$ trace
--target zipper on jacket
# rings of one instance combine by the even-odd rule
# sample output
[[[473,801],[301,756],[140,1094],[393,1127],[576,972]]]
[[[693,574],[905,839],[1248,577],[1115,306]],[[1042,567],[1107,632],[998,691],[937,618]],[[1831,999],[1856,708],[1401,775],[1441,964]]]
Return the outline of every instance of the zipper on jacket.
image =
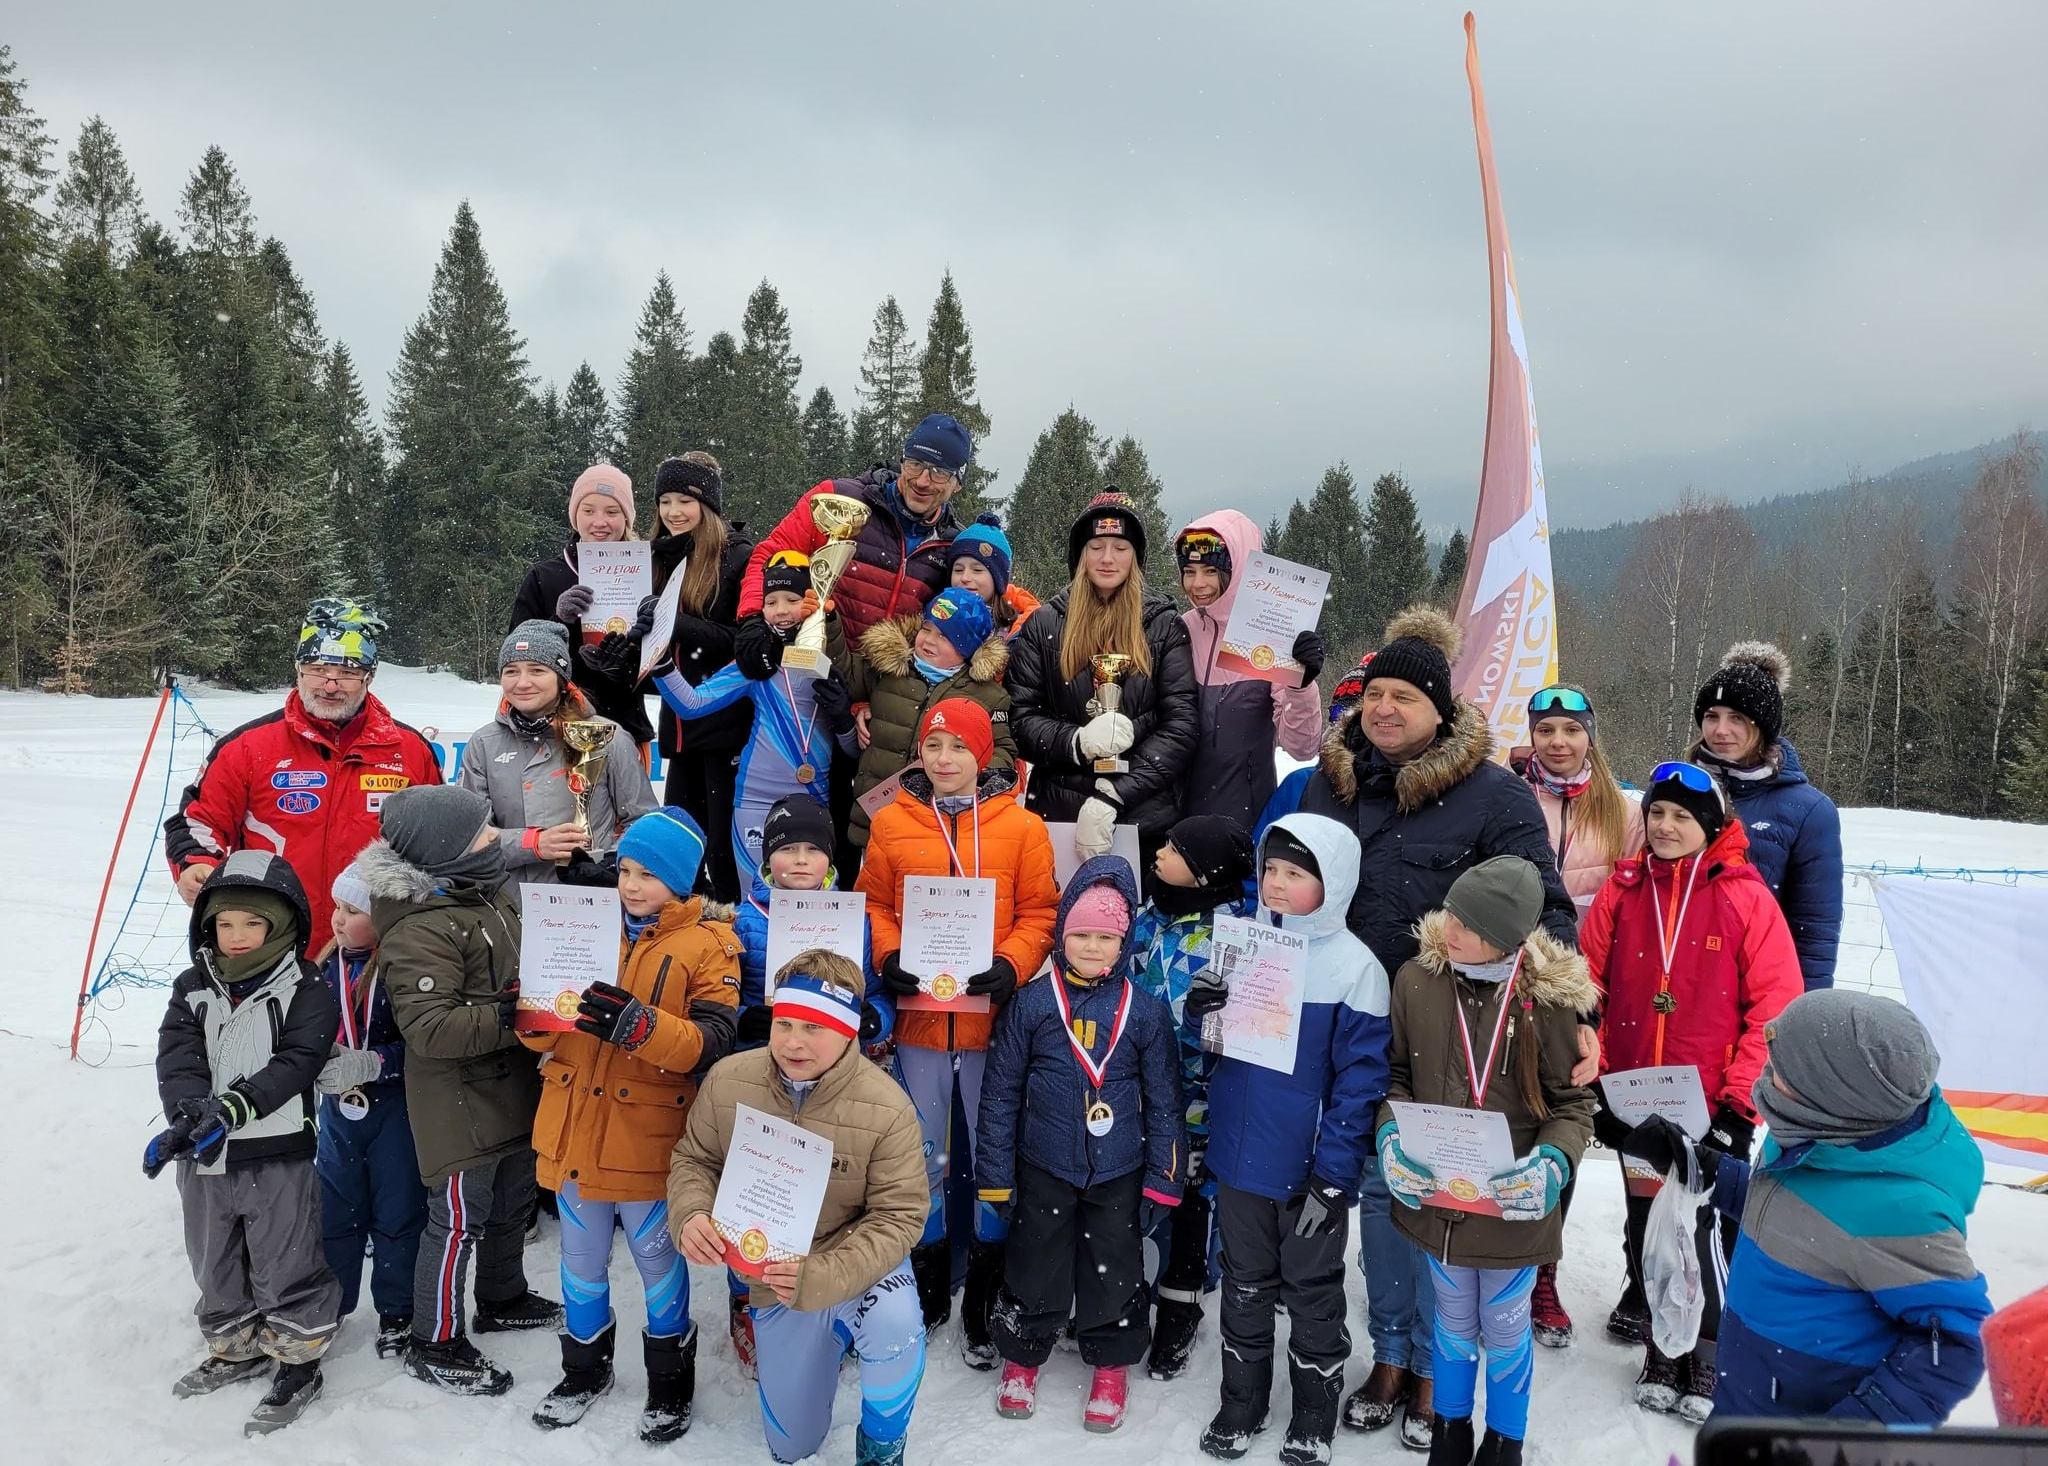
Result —
[[[651,1009],[658,1009],[673,957],[665,955],[660,965],[647,1006]]]

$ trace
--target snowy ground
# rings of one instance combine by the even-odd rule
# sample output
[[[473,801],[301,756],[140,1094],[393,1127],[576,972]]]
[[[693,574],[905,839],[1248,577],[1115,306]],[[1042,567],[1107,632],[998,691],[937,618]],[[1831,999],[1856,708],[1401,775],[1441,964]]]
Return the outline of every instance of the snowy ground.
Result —
[[[277,1460],[282,1449],[304,1463],[426,1459],[579,1462],[644,1452],[632,1436],[642,1378],[636,1350],[622,1350],[620,1387],[578,1429],[542,1437],[527,1416],[553,1379],[558,1353],[550,1335],[485,1340],[519,1380],[502,1400],[447,1400],[374,1357],[362,1315],[350,1319],[329,1359],[325,1398],[280,1442],[244,1443],[239,1425],[258,1393],[249,1385],[206,1400],[172,1401],[169,1382],[199,1357],[174,1187],[141,1178],[139,1152],[159,1124],[151,1068],[161,992],[119,988],[97,1006],[77,1065],[65,1058],[87,938],[108,854],[153,704],[0,693],[0,805],[10,837],[0,855],[0,927],[9,961],[1,966],[0,1091],[13,1200],[0,1217],[0,1249],[12,1258],[11,1306],[0,1326],[0,1408],[17,1462]],[[1134,1381],[1129,1419],[1115,1438],[1085,1437],[1079,1421],[1086,1374],[1075,1355],[1054,1356],[1033,1422],[1000,1422],[992,1411],[993,1380],[959,1364],[955,1325],[938,1337],[910,1439],[912,1461],[1036,1461],[1070,1448],[1105,1466],[1197,1458],[1196,1437],[1215,1405],[1217,1369],[1212,1307],[1190,1376],[1170,1386]],[[1540,1351],[1529,1458],[1558,1466],[1649,1466],[1690,1455],[1689,1432],[1627,1404],[1636,1356],[1601,1339],[1598,1327],[1620,1286],[1620,1189],[1610,1158],[1595,1156],[1579,1189],[1562,1289],[1582,1335],[1570,1351]],[[1844,813],[1851,863],[2048,866],[2048,841],[2040,828],[1877,810]],[[725,1341],[723,1279],[697,1269],[694,1313],[703,1327],[696,1420],[675,1459],[765,1462],[756,1406]],[[2001,1305],[2048,1281],[2048,1199],[1987,1186],[1972,1227],[1973,1248]],[[110,928],[143,872],[140,930],[165,929],[157,944],[127,943],[139,959],[169,961],[182,941],[183,907],[167,907],[168,880],[148,866],[148,829],[159,816],[166,752],[158,748],[114,882]],[[490,715],[493,690],[393,666],[379,675],[378,690],[407,722],[465,733]],[[1896,974],[1868,893],[1853,887],[1842,980],[1896,992]],[[193,690],[201,714],[220,732],[275,707],[279,695]],[[1415,1461],[1390,1433],[1339,1436],[1339,1461]],[[849,1460],[858,1396],[849,1370],[823,1460]],[[629,1339],[639,1314],[638,1278],[622,1256],[614,1265],[615,1302]],[[551,1230],[527,1255],[531,1280],[554,1296],[556,1253]],[[1353,1271],[1354,1385],[1369,1363],[1359,1276]],[[174,792],[204,747],[190,740],[177,748]],[[1981,1389],[1958,1421],[1991,1421]],[[1269,1459],[1274,1434],[1249,1459]]]

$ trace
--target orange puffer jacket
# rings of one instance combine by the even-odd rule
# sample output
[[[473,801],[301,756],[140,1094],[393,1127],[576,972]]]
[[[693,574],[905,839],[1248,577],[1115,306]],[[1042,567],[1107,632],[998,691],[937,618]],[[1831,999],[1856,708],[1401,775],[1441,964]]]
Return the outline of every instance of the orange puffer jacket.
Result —
[[[993,954],[1009,962],[1021,984],[1036,975],[1050,951],[1059,898],[1052,849],[1044,822],[1016,799],[1014,773],[994,768],[983,774],[974,810],[943,816],[933,807],[930,780],[920,767],[906,771],[895,799],[874,817],[857,888],[866,893],[874,960],[878,968],[903,946],[901,914],[905,878],[962,875],[996,882]],[[995,1014],[899,1010],[895,1034],[899,1045],[946,1051],[985,1050]],[[949,834],[965,868],[956,871],[946,841]]]
[[[706,919],[706,902],[694,897],[668,903],[638,940],[623,944],[619,985],[656,1013],[654,1032],[640,1048],[631,1052],[578,1031],[520,1036],[523,1043],[541,1053],[542,1092],[532,1138],[540,1183],[554,1191],[573,1179],[586,1199],[608,1201],[650,1201],[665,1198],[670,1157],[698,1088],[698,1074],[733,1049],[740,987],[740,945],[728,921]],[[728,1013],[692,1017],[697,1004],[717,1005]]]

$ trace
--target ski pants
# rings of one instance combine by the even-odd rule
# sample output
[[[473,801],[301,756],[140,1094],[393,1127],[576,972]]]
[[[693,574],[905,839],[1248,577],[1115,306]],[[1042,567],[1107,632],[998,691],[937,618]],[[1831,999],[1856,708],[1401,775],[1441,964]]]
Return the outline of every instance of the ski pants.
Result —
[[[325,1259],[340,1284],[340,1316],[353,1312],[359,1299],[366,1243],[372,1244],[369,1289],[377,1313],[405,1317],[413,1312],[414,1276],[419,1240],[426,1221],[426,1191],[421,1182],[402,1082],[369,1086],[370,1112],[357,1121],[342,1116],[335,1096],[320,1097],[316,1168],[320,1186]]]
[[[1140,1361],[1150,1343],[1149,1293],[1144,1279],[1143,1242],[1137,1227],[1143,1170],[1081,1189],[1035,1166],[1020,1162],[1001,1287],[990,1311],[990,1335],[1003,1359],[1029,1367],[1042,1366],[1072,1317],[1082,1359],[1092,1367],[1125,1367]]]
[[[971,1176],[986,1056],[982,1050],[945,1051],[898,1045],[897,1058],[903,1084],[917,1109],[923,1141],[931,1200],[923,1243],[933,1243],[954,1236],[965,1221],[948,1215],[945,1193],[948,1173]],[[977,1206],[973,1233],[986,1241],[1001,1240],[1002,1232],[990,1208]],[[963,1137],[953,1133],[953,1110],[956,1088],[966,1120],[967,1134]]]
[[[1368,1328],[1375,1362],[1406,1369],[1421,1378],[1429,1378],[1433,1368],[1434,1297],[1427,1253],[1413,1245],[1392,1221],[1391,1209],[1395,1204],[1381,1175],[1376,1157],[1367,1157],[1362,1170],[1359,1212],[1359,1260],[1365,1283]]]
[[[1483,1341],[1487,1371],[1486,1426],[1501,1436],[1521,1441],[1526,1434],[1534,1355],[1530,1305],[1537,1269],[1531,1265],[1515,1269],[1480,1269],[1444,1264],[1432,1256],[1428,1259],[1434,1290],[1434,1409],[1447,1419],[1469,1419],[1474,1410],[1480,1349]]]
[[[305,1158],[253,1160],[208,1175],[189,1156],[176,1166],[187,1253],[200,1294],[194,1313],[211,1354],[224,1359],[247,1360],[264,1354],[285,1363],[304,1363],[324,1353],[338,1326],[339,1287],[323,1257],[320,1233],[320,1204],[313,1167]]]
[[[1700,1209],[1694,1239],[1701,1267],[1704,1302],[1699,1334],[1701,1343],[1717,1340],[1730,1258],[1739,1232],[1739,1218],[1721,1215],[1710,1202]],[[1625,1196],[1625,1239],[1628,1292],[1637,1299],[1644,1296],[1641,1266],[1641,1255],[1647,1220],[1654,1196]]]
[[[900,1263],[861,1297],[828,1309],[801,1312],[780,1304],[752,1310],[757,1344],[759,1395],[767,1444],[777,1462],[792,1462],[816,1453],[828,1432],[840,1363],[850,1348],[858,1357],[862,1397],[860,1434],[877,1443],[899,1442],[907,1434],[925,1364],[925,1332],[915,1283],[908,1265]]]
[[[1290,1320],[1290,1365],[1326,1374],[1341,1371],[1351,1352],[1344,1291],[1349,1212],[1338,1212],[1320,1234],[1306,1239],[1295,1234],[1301,1208],[1299,1197],[1280,1201],[1218,1183],[1217,1212],[1223,1247],[1223,1280],[1219,1324],[1225,1351],[1246,1365],[1264,1365],[1275,1355],[1275,1306],[1285,1306]]]
[[[689,1282],[687,1267],[676,1249],[668,1227],[668,1210],[666,1200],[616,1202],[585,1199],[576,1181],[570,1179],[558,1192],[561,1252],[560,1271],[567,1332],[580,1343],[592,1342],[613,1322],[608,1275],[616,1219],[623,1227],[645,1291],[648,1336],[658,1338],[681,1336],[688,1327]]]
[[[1154,1293],[1160,1302],[1176,1302],[1200,1309],[1202,1296],[1207,1286],[1212,1209],[1211,1199],[1199,1188],[1190,1185],[1159,1231],[1152,1235],[1162,1239],[1161,1260]]]
[[[473,1258],[477,1303],[510,1302],[528,1290],[523,1260],[525,1230],[535,1191],[535,1156],[524,1146],[513,1153],[458,1171],[428,1187],[428,1221],[421,1238],[414,1280],[413,1334],[423,1341],[444,1342],[464,1335],[464,1291]]]
[[[699,753],[686,752],[667,760],[664,803],[687,810],[705,832],[732,828],[737,776],[738,751]],[[731,904],[739,902],[753,879],[749,870],[743,882],[732,844],[710,839],[705,852],[704,865],[710,892],[719,901]]]

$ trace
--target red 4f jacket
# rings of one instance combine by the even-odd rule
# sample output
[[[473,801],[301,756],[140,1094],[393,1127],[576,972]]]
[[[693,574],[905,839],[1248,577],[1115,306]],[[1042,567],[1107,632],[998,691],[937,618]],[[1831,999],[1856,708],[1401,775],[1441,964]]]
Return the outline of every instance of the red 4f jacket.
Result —
[[[385,795],[415,785],[443,782],[434,751],[421,733],[394,720],[379,698],[367,694],[363,710],[349,729],[339,730],[308,716],[295,689],[281,708],[220,737],[164,827],[164,847],[174,878],[193,864],[213,866],[237,849],[269,850],[286,858],[306,891],[313,919],[306,950],[320,952],[330,938],[332,880],[379,834],[379,813]]]
[[[1685,1063],[1697,1066],[1709,1109],[1724,1103],[1753,1120],[1752,1092],[1766,1057],[1765,1025],[1804,990],[1797,950],[1776,899],[1747,859],[1748,839],[1740,823],[1732,820],[1700,855],[1674,863],[1645,854],[1619,862],[1579,928],[1579,945],[1603,994],[1602,1072]],[[1668,983],[1662,970],[1660,919],[1673,956]],[[1668,997],[1660,1009],[1659,994],[1668,987]]]
[[[869,506],[870,514],[855,539],[856,553],[831,593],[849,645],[855,645],[874,624],[919,611],[950,578],[947,548],[957,528],[949,510],[942,508],[930,534],[914,549],[907,549],[906,540],[890,502],[893,471],[872,471],[859,479],[824,480],[811,488],[752,551],[736,611],[742,619],[759,611],[763,600],[762,572],[772,555],[785,549],[812,555],[825,541],[811,517],[810,501],[817,493],[830,492],[858,499]]]

